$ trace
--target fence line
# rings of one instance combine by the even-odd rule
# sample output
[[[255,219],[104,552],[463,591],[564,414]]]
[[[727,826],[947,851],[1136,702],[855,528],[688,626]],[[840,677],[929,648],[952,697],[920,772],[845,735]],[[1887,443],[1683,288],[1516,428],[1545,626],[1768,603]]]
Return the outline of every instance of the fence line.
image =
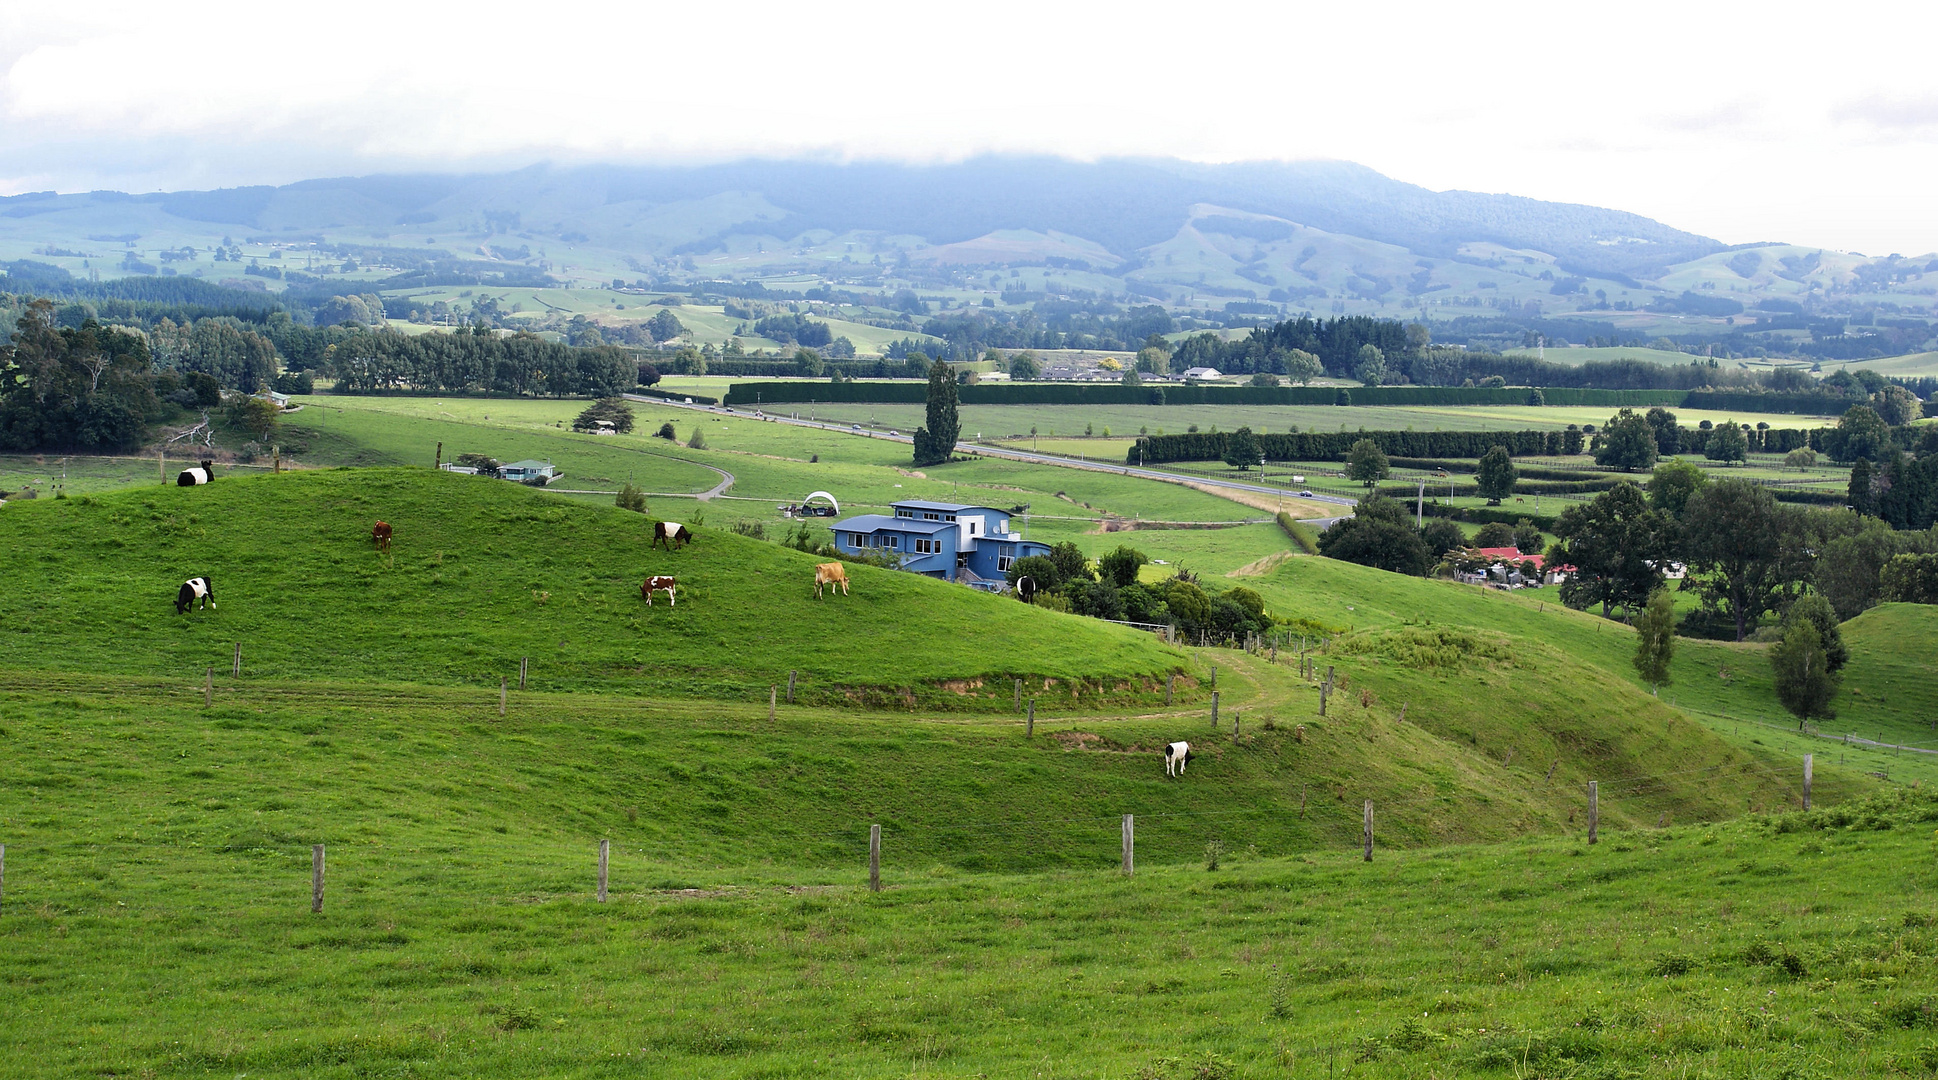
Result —
[[[884,864],[892,869],[893,841],[961,830],[1019,829],[1046,841],[1059,828],[1095,838],[1099,866],[1107,864],[1109,836],[1116,833],[1118,872],[1127,877],[1134,873],[1137,818],[1146,823],[1205,823],[1244,817],[1306,820],[1344,849],[1354,823],[1361,825],[1356,852],[1364,862],[1376,861],[1378,830],[1426,811],[1459,811],[1440,796],[1420,793],[1382,799],[1364,799],[1357,815],[1343,794],[1338,807],[1322,801],[1318,817],[1308,816],[1305,798],[1296,812],[1289,805],[1222,810],[1186,810],[922,825],[902,831],[875,819],[834,831],[794,834],[780,838],[790,843],[838,839],[844,850],[859,852],[865,839],[869,891],[882,890]],[[402,875],[405,884],[424,880],[423,859],[431,863],[433,888],[450,871],[500,875],[513,864],[535,870],[546,864],[548,853],[578,852],[566,858],[583,868],[590,894],[600,902],[608,900],[613,842],[601,837],[595,845],[574,843],[568,848],[546,844],[520,851],[511,858],[472,858],[446,851],[422,852],[412,849],[374,859],[383,871]],[[1755,776],[1785,789],[1793,785],[1772,771],[1775,762],[1749,761],[1585,784],[1577,805],[1586,811],[1585,823],[1535,830],[1535,835],[1580,835],[1591,845],[1599,839],[1599,783],[1626,784],[1711,773],[1702,783],[1731,772]],[[325,844],[311,846],[311,913],[322,913],[325,901]],[[1805,755],[1796,779],[1803,809],[1809,809],[1812,756]],[[1615,804],[1687,794],[1686,789],[1632,792],[1609,799]],[[40,850],[15,845],[16,885]],[[652,851],[644,842],[620,847],[617,855],[652,858]],[[4,898],[7,845],[0,842],[0,898]],[[374,888],[367,871],[352,887],[360,895]],[[1217,859],[1220,840],[1214,833],[1209,840],[1206,861]],[[1656,822],[1657,829],[1669,823],[1666,810]],[[152,860],[164,869],[175,860]],[[137,851],[152,846],[133,841]],[[96,845],[112,851],[116,844]],[[1636,829],[1649,829],[1645,820]]]

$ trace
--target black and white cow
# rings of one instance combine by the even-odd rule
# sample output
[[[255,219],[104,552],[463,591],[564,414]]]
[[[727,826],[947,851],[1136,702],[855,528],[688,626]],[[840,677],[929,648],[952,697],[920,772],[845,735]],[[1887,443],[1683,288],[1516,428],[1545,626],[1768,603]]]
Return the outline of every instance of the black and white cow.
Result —
[[[203,460],[198,467],[185,469],[178,476],[177,484],[184,487],[203,485],[211,482],[213,477],[212,460]]]
[[[1025,603],[1033,603],[1038,590],[1037,584],[1032,576],[1024,575],[1018,578],[1014,585],[1018,598]]]
[[[215,605],[213,598],[212,586],[208,577],[195,577],[184,582],[179,589],[176,600],[177,614],[184,614],[193,609],[199,599],[205,609],[213,609]]]
[[[1164,753],[1167,776],[1182,776],[1186,764],[1194,757],[1187,742],[1180,741],[1167,744]]]

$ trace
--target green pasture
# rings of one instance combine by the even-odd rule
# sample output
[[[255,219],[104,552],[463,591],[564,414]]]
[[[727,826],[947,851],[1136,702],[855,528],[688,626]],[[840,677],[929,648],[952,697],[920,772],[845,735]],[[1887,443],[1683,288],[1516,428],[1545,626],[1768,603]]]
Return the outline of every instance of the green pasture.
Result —
[[[1499,744],[1438,736],[1347,700],[1330,716],[1202,740],[1185,780],[1165,780],[1153,747],[1189,728],[1190,714],[1105,724],[939,724],[787,707],[770,723],[762,705],[515,693],[506,717],[461,691],[363,682],[354,688],[222,679],[214,708],[172,681],[14,670],[0,699],[0,738],[26,767],[0,793],[10,870],[0,921],[0,1075],[602,1076],[1268,1076],[1571,1075],[1584,1063],[1638,1077],[1762,1077],[1774,1062],[1880,1077],[1922,1068],[1937,917],[1929,797],[1885,794],[1850,769],[1819,765],[1815,813],[1739,817],[1790,802],[1785,755],[1732,751],[1689,724],[1657,737],[1645,764],[1601,758],[1600,844],[1586,844],[1578,766],[1608,749],[1583,745],[1550,785],[1540,762],[1499,764]],[[309,912],[310,843],[328,845],[325,910]],[[863,887],[868,824],[883,825],[882,893]],[[1119,814],[1136,813],[1137,874],[1118,875]],[[1498,656],[1479,662],[1488,679],[1535,678],[1535,663]],[[1240,657],[1224,668],[1234,688],[1284,677]],[[1375,860],[1360,858],[1361,801],[1375,798]],[[594,898],[598,840],[612,841],[608,901]],[[1624,737],[1660,726],[1668,712],[1640,701]]]
[[[1528,358],[1540,357],[1552,363],[1580,366],[1585,363],[1632,360],[1665,365],[1687,365],[1697,358],[1690,354],[1669,350],[1631,346],[1590,348],[1592,347],[1549,347],[1544,350],[1529,348],[1504,350],[1503,355]]]
[[[751,700],[796,669],[808,701],[933,700],[942,708],[995,706],[937,688],[942,681],[1009,674],[1050,679],[1074,700],[1093,701],[1104,691],[1148,698],[1149,680],[1177,667],[1181,657],[1142,634],[887,570],[852,566],[853,595],[817,600],[812,593],[814,557],[719,530],[698,528],[695,543],[677,552],[651,550],[649,520],[629,512],[581,505],[503,481],[422,470],[328,470],[219,480],[209,487],[170,488],[11,505],[0,518],[5,547],[44,584],[3,603],[17,662],[40,668],[132,673],[191,672],[221,660],[240,641],[251,669],[263,677],[322,679],[347,685],[372,678],[490,686],[529,656],[547,686]],[[219,609],[179,617],[171,607],[176,585],[198,574],[215,582]],[[684,594],[677,607],[643,604],[639,583],[649,573],[679,576]],[[396,540],[388,555],[371,550],[370,527],[378,518],[393,524]],[[917,609],[961,632],[932,634]]]
[[[1264,406],[1224,405],[1150,405],[962,405],[960,413],[964,438],[1025,439],[1034,427],[1040,438],[1082,436],[1088,424],[1094,437],[1108,427],[1114,437],[1185,433],[1193,423],[1202,431],[1231,431],[1245,425],[1257,432],[1317,431],[1402,430],[1490,431],[1495,430],[1559,430],[1570,424],[1604,425],[1616,410],[1608,407],[1466,406]],[[871,423],[908,430],[924,422],[924,406],[919,403],[820,403],[812,406],[815,417],[846,423]],[[1741,413],[1677,408],[1673,410],[1682,424],[1693,427],[1703,420],[1754,424],[1765,421],[1775,428],[1807,428],[1834,424],[1836,417]]]
[[[1853,371],[1868,370],[1889,377],[1938,376],[1938,352],[1926,352],[1858,361],[1825,361],[1822,365],[1824,374],[1829,374],[1841,368]]]

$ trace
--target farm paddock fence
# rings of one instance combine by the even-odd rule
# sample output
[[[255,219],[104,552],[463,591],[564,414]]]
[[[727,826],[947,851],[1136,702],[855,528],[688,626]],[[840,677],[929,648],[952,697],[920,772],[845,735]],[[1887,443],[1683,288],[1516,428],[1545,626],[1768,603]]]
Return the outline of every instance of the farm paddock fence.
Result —
[[[164,898],[146,906],[174,912],[203,890],[210,874],[226,867],[260,887],[260,904],[298,906],[302,847],[309,848],[309,912],[318,915],[339,905],[338,879],[353,909],[372,900],[450,902],[455,895],[485,902],[523,902],[706,893],[767,886],[682,884],[693,860],[669,860],[662,845],[597,839],[473,845],[432,844],[394,852],[353,839],[303,844],[293,838],[265,837],[212,849],[135,843],[119,836],[100,844],[68,840],[0,843],[0,916],[21,910],[79,912],[94,904],[128,908],[127,900],[110,899],[95,882],[126,877]],[[1158,866],[1202,861],[1206,870],[1259,858],[1299,858],[1351,852],[1356,863],[1379,864],[1382,850],[1420,851],[1431,820],[1462,812],[1442,796],[1355,798],[1316,776],[1282,805],[1228,810],[1175,810],[980,821],[859,820],[838,828],[808,827],[775,839],[812,860],[798,871],[813,883],[782,887],[884,889],[936,880],[937,868],[953,862],[950,873],[1111,872],[1129,878],[1137,872],[1140,840],[1156,851]],[[1814,756],[1806,754],[1788,779],[1773,773],[1778,761],[1750,761],[1591,781],[1579,785],[1568,821],[1539,824],[1515,835],[1521,839],[1571,839],[1582,845],[1635,843],[1648,832],[1688,823],[1708,827],[1723,819],[1677,822],[1667,804],[1736,779],[1781,785],[1789,793],[1759,812],[1824,810],[1813,802]],[[84,849],[92,863],[78,876],[72,863],[76,849]],[[992,852],[1027,852],[1019,865],[1003,864]],[[1262,829],[1275,818],[1297,829]],[[729,819],[717,827],[725,834],[741,829]],[[1610,807],[1620,812],[1618,822],[1603,818]],[[1938,819],[1938,804],[1931,805],[1925,819]]]

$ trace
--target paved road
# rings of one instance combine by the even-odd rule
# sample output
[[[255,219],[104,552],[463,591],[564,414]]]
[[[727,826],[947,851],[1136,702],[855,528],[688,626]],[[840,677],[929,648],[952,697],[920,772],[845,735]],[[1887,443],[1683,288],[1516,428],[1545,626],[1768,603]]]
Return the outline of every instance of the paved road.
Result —
[[[1173,483],[1226,488],[1287,498],[1300,498],[1295,489],[1221,478],[1213,478],[1146,467],[1109,465],[1019,449],[974,444],[957,448],[961,452],[1055,466],[1111,473]],[[806,420],[780,415],[741,410],[723,406],[692,405],[628,394],[627,399],[644,404],[667,405],[715,414],[724,414],[749,419],[759,419],[865,437],[912,444],[912,437],[835,423]],[[1316,493],[1306,498],[1310,501],[1351,508],[1356,505],[1356,499]],[[1340,517],[1305,520],[1322,529]]]

